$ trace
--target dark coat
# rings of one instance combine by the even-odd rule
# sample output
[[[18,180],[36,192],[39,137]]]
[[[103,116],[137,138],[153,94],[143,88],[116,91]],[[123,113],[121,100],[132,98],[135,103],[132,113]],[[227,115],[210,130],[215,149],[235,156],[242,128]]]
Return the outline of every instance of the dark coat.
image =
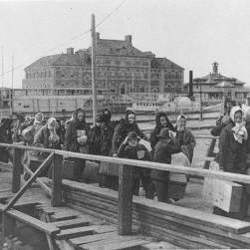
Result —
[[[151,159],[150,154],[144,145],[139,144],[135,147],[131,147],[130,145],[121,144],[118,151],[117,156],[123,158],[138,160],[150,161]],[[139,178],[140,176],[140,172],[143,172],[145,176],[146,175],[150,175],[150,170],[146,168],[134,167],[133,168],[133,177],[135,178]],[[143,157],[139,159],[138,154],[139,154],[142,153],[145,155]]]
[[[242,144],[241,144],[237,142],[234,138],[232,129],[234,126],[233,122],[230,122],[222,131],[219,140],[219,160],[220,168],[227,172],[238,173],[242,173],[243,175],[246,171],[246,156],[247,144],[244,140]]]
[[[126,116],[126,118],[121,120],[117,126],[115,127],[114,132],[112,143],[112,154],[117,153],[118,150],[121,144],[124,140],[130,131],[131,132],[135,132],[140,138],[145,139],[147,138],[139,128],[137,123],[129,124],[127,118]]]
[[[107,121],[109,122],[104,122],[101,126],[101,147],[100,151],[101,155],[109,156],[111,152],[112,144],[112,140],[114,132],[115,122]]]
[[[78,120],[74,120],[70,122],[66,131],[65,138],[65,146],[66,150],[73,152],[80,152],[80,148],[81,146],[77,141],[77,130],[85,130],[88,138],[90,130],[89,125],[84,122],[79,122]],[[87,145],[86,146],[87,148]]]
[[[166,128],[168,128],[170,130],[175,131],[175,129],[171,122],[169,120],[166,113],[162,112],[159,112],[156,116],[155,122],[156,120],[156,125],[150,136],[150,141],[152,149],[154,149],[155,146],[158,141],[158,136],[162,128],[163,128],[160,123],[160,117],[164,116],[166,119],[167,123]]]
[[[182,152],[187,156],[191,164],[193,158],[193,154],[194,148],[196,144],[195,138],[192,133],[189,129],[185,129],[184,131],[178,131],[176,132],[175,143],[180,147]]]
[[[88,141],[87,143],[89,148],[89,153],[91,154],[100,155],[101,153],[101,127],[95,126],[90,130]]]
[[[175,153],[179,153],[181,150],[179,146],[180,145],[175,144],[171,139],[165,138],[167,139],[161,138],[157,143],[155,147],[153,158],[153,161],[161,163],[165,163],[170,164],[171,162],[171,155]],[[152,170],[151,173],[151,177],[156,180],[166,182],[168,181],[168,178],[169,172],[165,171],[156,170]]]
[[[230,122],[229,120],[227,123],[223,123],[222,121],[223,117],[222,115],[216,122],[216,126],[212,128],[212,130],[210,131],[213,136],[220,136],[221,133],[224,127],[225,128]]]
[[[0,142],[3,143],[12,143],[11,130],[10,126],[11,124],[11,120],[9,119],[3,119],[1,120],[0,129]],[[6,162],[6,164],[9,160],[9,156],[10,157],[8,149],[4,148],[5,147],[0,147],[0,161],[2,162]]]

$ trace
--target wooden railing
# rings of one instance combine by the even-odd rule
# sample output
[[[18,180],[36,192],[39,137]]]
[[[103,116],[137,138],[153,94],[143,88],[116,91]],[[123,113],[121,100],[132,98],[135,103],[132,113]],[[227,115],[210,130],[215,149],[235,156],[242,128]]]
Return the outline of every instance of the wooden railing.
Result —
[[[12,188],[13,192],[17,192],[16,194],[5,207],[4,211],[6,211],[14,205],[15,203],[27,189],[30,184],[34,181],[42,170],[53,160],[52,182],[53,184],[51,194],[52,195],[51,202],[52,206],[60,206],[62,201],[62,174],[63,158],[77,158],[85,160],[115,163],[119,169],[119,177],[118,222],[119,234],[130,234],[132,229],[132,197],[133,197],[131,185],[132,185],[132,173],[133,167],[138,167],[164,171],[168,171],[190,175],[213,178],[230,181],[235,181],[241,183],[250,184],[250,176],[246,175],[217,171],[213,171],[205,169],[201,169],[191,168],[179,165],[173,165],[147,161],[143,161],[120,158],[77,153],[60,150],[47,149],[41,148],[24,146],[15,144],[8,144],[0,143],[0,147],[6,147],[14,149],[13,176]],[[49,155],[39,168],[33,174],[25,185],[21,189],[20,185],[21,171],[16,156],[20,150],[33,150],[45,153]],[[211,158],[206,160],[212,160]]]

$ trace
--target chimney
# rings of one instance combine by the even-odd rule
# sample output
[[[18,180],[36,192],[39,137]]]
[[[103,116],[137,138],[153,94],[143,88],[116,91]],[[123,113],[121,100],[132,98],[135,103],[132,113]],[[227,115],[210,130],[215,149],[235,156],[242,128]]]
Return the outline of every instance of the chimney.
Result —
[[[213,74],[216,74],[217,76],[218,72],[218,64],[219,63],[215,62],[212,64],[213,68]]]
[[[132,45],[132,36],[130,35],[126,35],[125,37],[125,41],[129,44]]]
[[[74,53],[74,48],[67,48],[67,54],[69,55],[73,55]]]
[[[193,72],[191,69],[189,72],[189,86],[188,91],[189,93],[188,94],[190,98],[193,97]]]
[[[96,32],[96,40],[99,40],[100,38],[100,33],[98,32]]]

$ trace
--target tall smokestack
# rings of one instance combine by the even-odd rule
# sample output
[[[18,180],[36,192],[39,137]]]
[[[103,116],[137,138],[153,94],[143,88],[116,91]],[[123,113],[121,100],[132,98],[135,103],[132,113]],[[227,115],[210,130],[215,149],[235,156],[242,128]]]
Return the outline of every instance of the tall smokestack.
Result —
[[[188,87],[189,93],[189,97],[193,97],[193,72],[191,69],[189,72],[189,89]]]

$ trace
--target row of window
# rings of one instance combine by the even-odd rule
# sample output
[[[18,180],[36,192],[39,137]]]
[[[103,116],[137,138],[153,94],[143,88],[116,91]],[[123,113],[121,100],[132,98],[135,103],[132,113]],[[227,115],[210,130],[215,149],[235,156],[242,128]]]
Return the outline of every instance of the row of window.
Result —
[[[124,66],[145,66],[143,67],[149,66],[149,62],[148,61],[134,60],[129,61],[121,60],[123,61],[117,60],[111,60],[105,59],[103,60],[98,60],[96,61],[97,65],[103,65],[101,64],[107,65]]]
[[[26,79],[34,79],[45,78],[49,78],[53,75],[52,74],[50,70],[45,70],[47,71],[35,72],[26,72]]]

